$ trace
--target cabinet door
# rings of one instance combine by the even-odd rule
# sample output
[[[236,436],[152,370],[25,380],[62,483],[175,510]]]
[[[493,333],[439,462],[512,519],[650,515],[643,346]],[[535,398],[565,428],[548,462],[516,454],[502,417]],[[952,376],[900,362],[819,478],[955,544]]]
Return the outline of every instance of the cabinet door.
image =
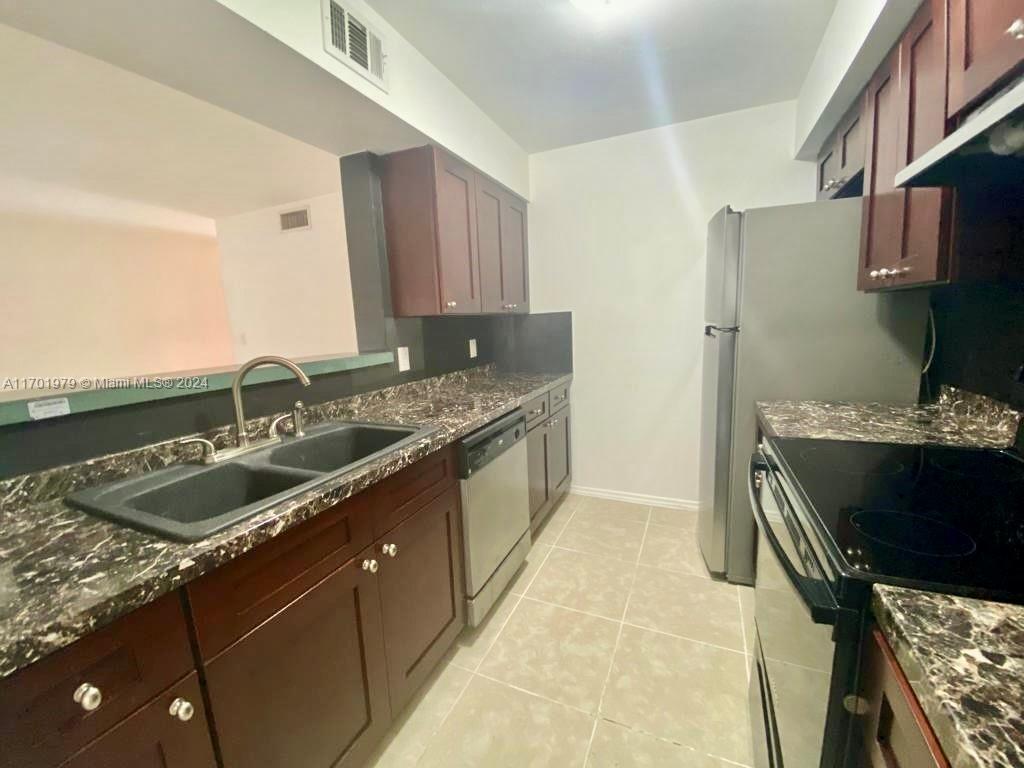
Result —
[[[872,290],[886,287],[886,281],[879,278],[879,271],[893,269],[901,257],[905,191],[895,187],[895,176],[900,167],[899,125],[900,121],[899,64],[899,47],[891,52],[869,83],[865,96],[866,162],[865,169],[860,268],[857,287],[863,290]]]
[[[362,562],[374,558],[369,548],[349,564],[337,570],[206,664],[207,689],[225,768],[286,768],[360,765],[387,728],[390,720],[379,597],[378,576],[362,568]]]
[[[548,436],[549,432],[546,421],[530,430],[527,436],[529,504],[531,522],[539,515],[549,501],[547,466]]]
[[[859,173],[863,171],[865,164],[865,151],[862,112],[862,105],[859,98],[850,111],[841,122],[837,130],[836,149],[839,167],[838,171],[839,179],[838,186],[841,188],[847,184]]]
[[[480,288],[483,313],[496,313],[506,311],[503,281],[503,264],[504,260],[502,234],[503,224],[502,220],[504,191],[490,180],[478,175],[476,181],[476,199],[477,235],[480,271]]]
[[[568,490],[571,477],[570,412],[569,406],[555,413],[549,423],[548,466],[549,495],[554,501]]]
[[[1024,0],[949,0],[949,96],[948,113],[951,118],[979,100],[1017,71],[1024,60]]]
[[[502,251],[502,298],[506,311],[524,313],[529,311],[527,204],[523,199],[504,191],[502,197],[501,235]]]
[[[443,151],[436,151],[436,200],[438,260],[442,312],[460,314],[482,312],[477,245],[477,220],[475,182],[476,174],[471,167]]]
[[[832,135],[824,146],[818,159],[817,199],[822,200],[831,198],[836,185],[839,166],[835,139]]]
[[[380,599],[382,609],[388,680],[392,711],[398,713],[438,663],[465,625],[465,591],[463,578],[461,512],[458,486],[454,485],[385,535],[378,548]]]
[[[945,104],[946,63],[945,54],[945,0],[926,0],[906,30],[900,44],[900,94],[901,102],[899,132],[900,159],[899,170],[914,161],[945,138],[947,126]],[[949,272],[952,194],[949,188],[920,188],[906,190],[904,203],[902,249],[895,264],[897,275],[890,279],[896,287],[945,280]]]
[[[217,768],[197,674],[193,672],[64,763],[61,768]],[[171,705],[179,698],[192,707],[192,715],[186,721],[170,714]]]

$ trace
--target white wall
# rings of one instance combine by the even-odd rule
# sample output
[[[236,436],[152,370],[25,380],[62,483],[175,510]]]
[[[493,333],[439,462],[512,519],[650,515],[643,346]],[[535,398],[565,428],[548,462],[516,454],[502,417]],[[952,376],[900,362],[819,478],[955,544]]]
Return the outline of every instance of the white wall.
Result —
[[[81,205],[73,212],[0,209],[0,235],[3,278],[0,282],[0,302],[5,320],[0,325],[0,377],[72,376],[77,377],[143,375],[231,365],[232,353],[216,240],[210,236],[129,223],[114,216],[92,217]]]
[[[346,0],[344,5],[382,32],[386,40],[390,91],[386,93],[326,53],[323,46],[320,0],[217,0],[223,5],[279,40],[429,137],[524,196],[529,192],[527,154],[516,142],[375,11],[359,0]]]
[[[301,357],[354,352],[358,350],[341,192],[219,219],[216,223],[226,297],[236,361],[267,354]],[[311,228],[304,230],[280,232],[279,212],[310,205]]]
[[[532,311],[571,310],[574,314],[574,482],[579,487],[656,497],[678,503],[696,500],[706,223],[726,203],[738,209],[813,200],[814,165],[791,160],[796,104],[785,102],[565,148],[531,156],[530,265]]]

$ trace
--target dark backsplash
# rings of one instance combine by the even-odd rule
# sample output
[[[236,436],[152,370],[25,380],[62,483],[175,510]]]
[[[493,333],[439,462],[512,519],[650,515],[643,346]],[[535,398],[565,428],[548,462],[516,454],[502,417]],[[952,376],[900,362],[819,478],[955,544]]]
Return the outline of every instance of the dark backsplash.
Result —
[[[286,411],[300,398],[309,405],[490,363],[505,371],[559,373],[572,372],[572,320],[569,312],[507,316],[403,318],[387,320],[388,347],[409,346],[412,370],[400,374],[394,364],[318,376],[304,389],[291,380],[250,385],[245,388],[246,416],[255,417]],[[141,446],[234,422],[230,390],[220,391],[78,414],[45,421],[0,427],[0,479]],[[478,357],[470,360],[467,341],[477,339]]]
[[[929,376],[932,391],[936,392],[939,384],[947,384],[991,397],[1019,409],[1024,409],[1024,383],[1020,382],[1021,367],[1024,363],[1024,284],[1003,282],[945,287],[933,290],[931,302],[935,317],[938,344]]]

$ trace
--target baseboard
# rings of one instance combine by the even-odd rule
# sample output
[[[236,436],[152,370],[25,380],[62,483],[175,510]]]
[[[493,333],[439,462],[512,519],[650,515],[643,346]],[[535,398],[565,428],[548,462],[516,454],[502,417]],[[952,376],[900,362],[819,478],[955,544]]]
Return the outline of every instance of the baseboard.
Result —
[[[697,511],[698,507],[698,501],[617,491],[605,489],[573,485],[570,489],[571,493],[576,495],[620,501],[651,506]]]

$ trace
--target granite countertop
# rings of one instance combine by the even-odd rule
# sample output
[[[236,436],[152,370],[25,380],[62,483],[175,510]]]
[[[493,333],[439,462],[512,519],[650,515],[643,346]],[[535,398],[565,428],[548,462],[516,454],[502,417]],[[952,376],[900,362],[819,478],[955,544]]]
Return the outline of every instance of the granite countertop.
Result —
[[[763,427],[770,436],[786,438],[804,438],[985,448],[1007,448],[1014,444],[1022,414],[1002,403],[983,396],[944,386],[936,403],[925,405],[893,405],[889,404],[815,401],[781,401],[757,403],[757,413]]]
[[[875,584],[872,602],[873,612],[927,716],[948,759],[955,768],[1024,767],[1024,607]]]
[[[173,441],[0,482],[0,679],[234,558],[517,407],[551,387],[571,380],[571,374],[501,374],[489,369],[476,369],[311,406],[307,423],[347,420],[436,427],[435,432],[287,501],[200,542],[182,543],[162,539],[95,518],[66,505],[62,499],[74,490],[145,472],[199,455],[197,446],[184,447]],[[202,435],[226,446],[232,430],[225,426]],[[248,429],[264,433],[272,416],[247,422]]]

